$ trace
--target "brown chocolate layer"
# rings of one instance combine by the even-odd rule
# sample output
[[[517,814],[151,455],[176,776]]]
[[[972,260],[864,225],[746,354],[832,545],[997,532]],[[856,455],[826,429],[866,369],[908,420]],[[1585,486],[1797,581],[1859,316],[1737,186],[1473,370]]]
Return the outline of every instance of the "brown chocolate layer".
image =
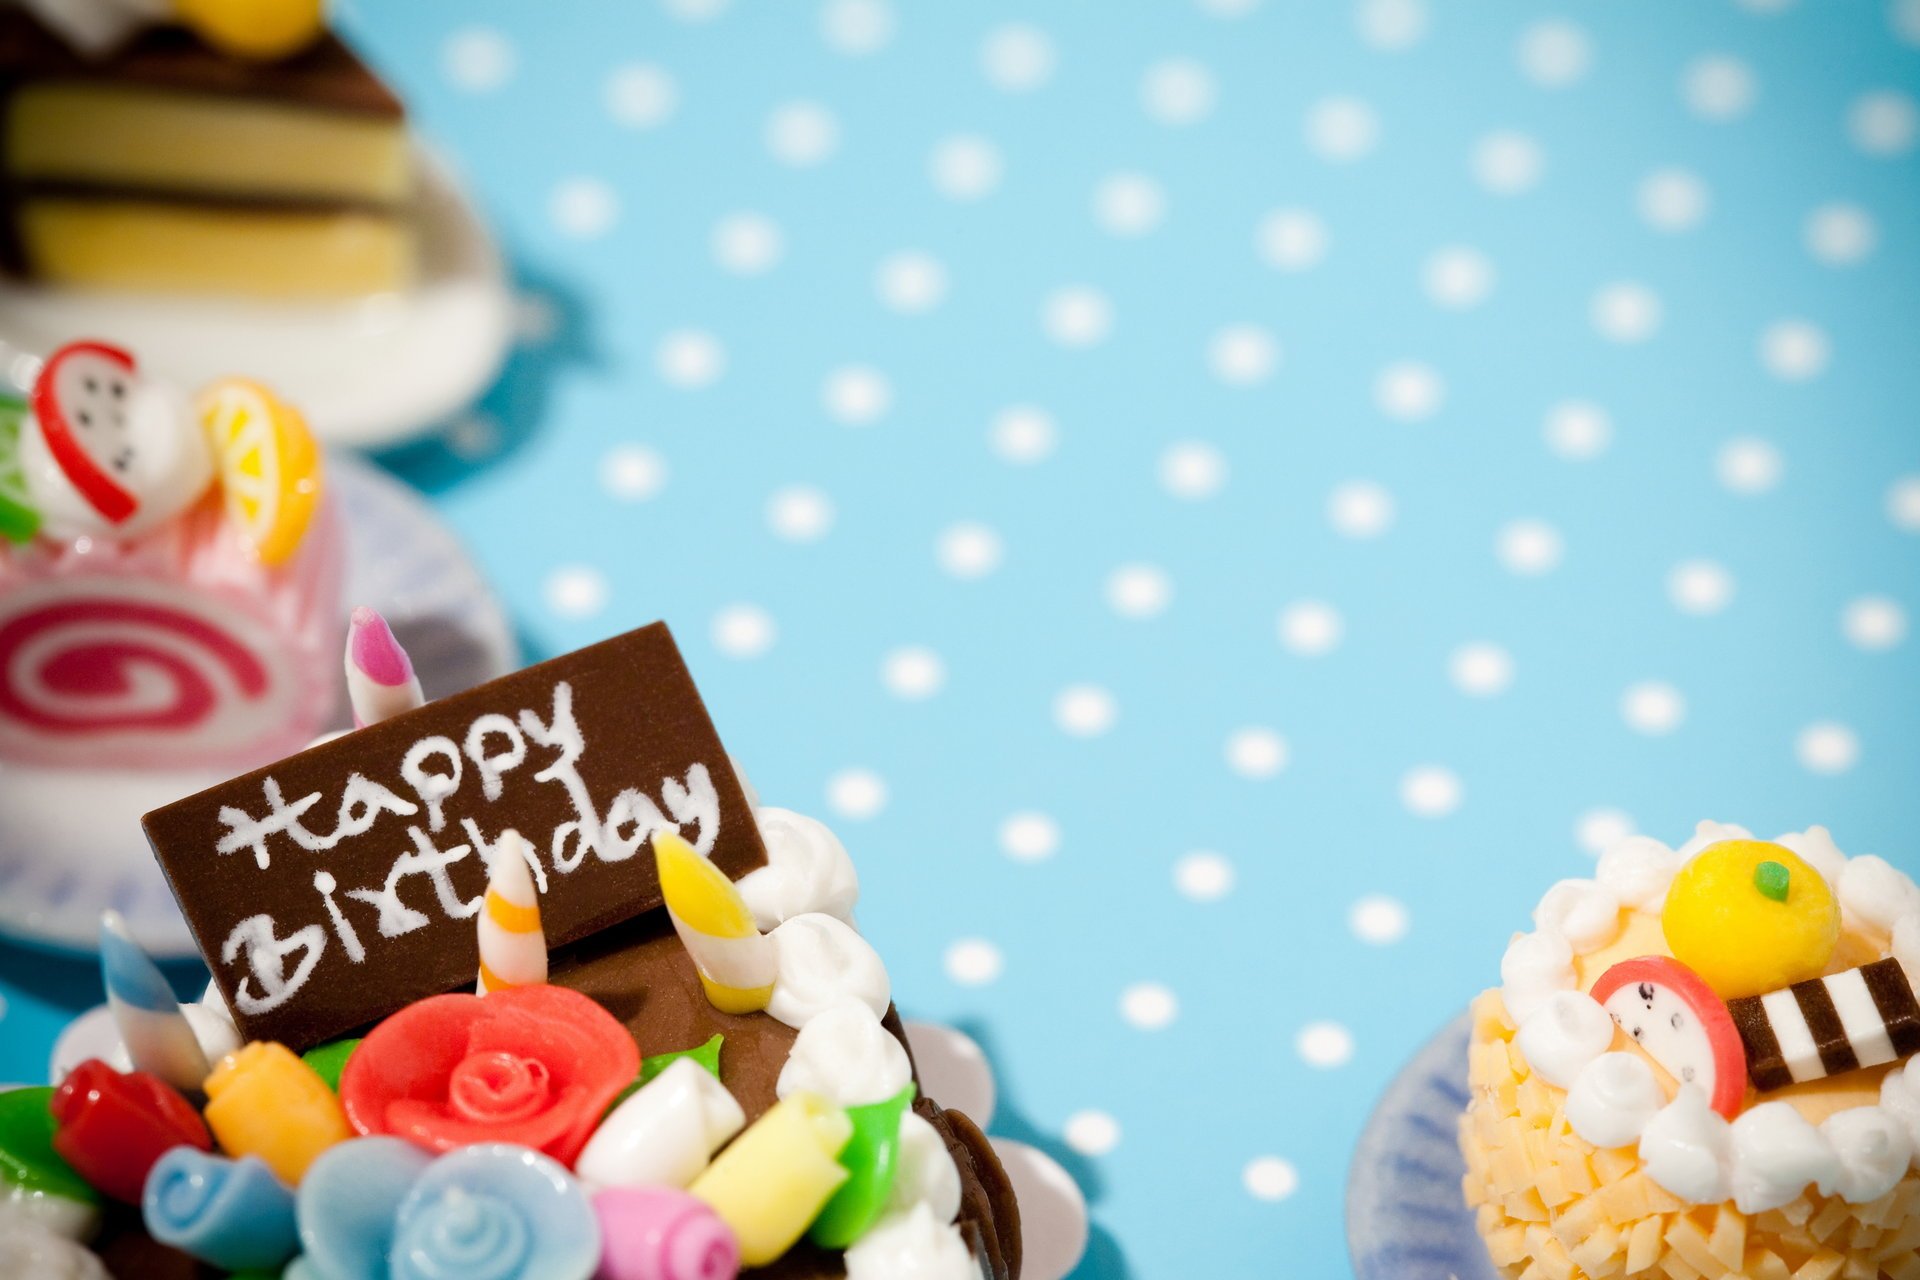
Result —
[[[1786,1064],[1770,1020],[1759,997],[1741,997],[1728,1001],[1728,1009],[1744,1044],[1750,1079],[1755,1088],[1763,1092],[1785,1087],[1792,1083],[1792,1076]]]
[[[1825,980],[1815,979],[1794,984],[1790,989],[1813,1037],[1826,1074],[1832,1076],[1857,1069],[1860,1065]]]
[[[1862,977],[1886,1027],[1896,1056],[1903,1058],[1920,1052],[1920,1002],[1903,967],[1897,959],[1890,958],[1862,967]]]

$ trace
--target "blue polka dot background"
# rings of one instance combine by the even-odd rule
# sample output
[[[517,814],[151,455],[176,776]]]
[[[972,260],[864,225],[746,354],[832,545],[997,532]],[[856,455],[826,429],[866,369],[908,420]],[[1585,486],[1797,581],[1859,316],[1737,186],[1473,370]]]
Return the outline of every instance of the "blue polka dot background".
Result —
[[[729,745],[764,798],[827,819],[862,868],[862,915],[908,1015],[960,1025],[987,1046],[1003,1092],[996,1129],[1054,1152],[1087,1187],[1096,1227],[1084,1276],[1343,1275],[1342,1186],[1368,1108],[1401,1064],[1484,987],[1542,889],[1634,830],[1679,843],[1704,816],[1771,833],[1825,822],[1848,853],[1876,852],[1913,871],[1920,777],[1920,357],[1920,3],[1762,0],[1661,7],[1467,0],[1218,0],[1140,5],[663,0],[626,4],[362,0],[340,16],[495,223],[520,290],[518,345],[502,382],[471,415],[384,461],[430,493],[512,605],[531,657],[552,655],[661,616],[673,624]],[[37,1079],[64,1010],[4,987],[0,1076]]]

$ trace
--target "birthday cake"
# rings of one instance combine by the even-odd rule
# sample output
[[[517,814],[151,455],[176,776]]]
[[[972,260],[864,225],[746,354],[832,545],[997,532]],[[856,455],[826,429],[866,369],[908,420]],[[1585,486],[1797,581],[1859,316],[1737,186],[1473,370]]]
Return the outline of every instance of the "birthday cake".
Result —
[[[115,1035],[48,1088],[0,1094],[0,1236],[41,1275],[156,1280],[244,1273],[312,1280],[729,1280],[1019,1280],[1020,1216],[1005,1169],[973,1122],[923,1096],[883,962],[851,923],[859,883],[841,842],[815,819],[758,803],[735,773],[667,630],[659,623],[436,702],[422,703],[386,628],[359,610],[346,662],[360,728],[148,815],[145,829],[214,976],[205,997],[184,1007],[114,916],[102,924],[103,971]]]
[[[209,386],[195,399],[140,370],[132,354],[99,342],[75,342],[48,356],[27,401],[0,399],[0,762],[100,769],[241,768],[282,755],[309,740],[331,709],[339,682],[332,657],[344,562],[344,536],[324,495],[321,455],[298,413],[257,384],[234,378]]]
[[[1916,1280],[1920,1271],[1920,1107],[1920,888],[1879,856],[1845,857],[1821,826],[1762,842],[1738,826],[1704,823],[1679,850],[1637,835],[1606,851],[1593,879],[1561,881],[1541,899],[1531,932],[1514,936],[1501,964],[1501,984],[1473,1004],[1469,1104],[1461,1124],[1465,1196],[1499,1273],[1531,1280],[1658,1276],[1673,1280]]]

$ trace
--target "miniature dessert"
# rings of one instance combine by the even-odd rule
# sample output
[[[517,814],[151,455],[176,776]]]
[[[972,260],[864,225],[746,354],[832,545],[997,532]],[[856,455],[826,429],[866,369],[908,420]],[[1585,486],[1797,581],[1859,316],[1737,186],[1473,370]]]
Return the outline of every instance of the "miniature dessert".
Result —
[[[455,696],[376,718],[372,695],[359,708],[368,725],[148,816],[147,830],[215,977],[203,1000],[183,1007],[111,918],[105,923],[105,976],[119,1040],[48,1089],[0,1094],[0,1218],[74,1275],[195,1278],[245,1270],[308,1280],[415,1280],[469,1274],[507,1280],[725,1280],[742,1273],[778,1280],[1018,1280],[1020,1219],[1006,1172],[974,1124],[922,1097],[882,963],[848,920],[858,884],[841,843],[818,822],[749,800],[664,627],[657,624]],[[348,665],[384,689],[405,685],[377,618],[358,615]]]
[[[245,767],[287,752],[310,738],[330,709],[337,683],[328,660],[344,562],[343,536],[324,497],[321,457],[297,412],[254,384],[231,379],[204,390],[196,404],[174,387],[143,375],[131,354],[100,343],[79,341],[47,358],[28,402],[0,399],[0,761],[87,768]]]
[[[401,102],[338,39],[324,31],[315,0],[46,0],[29,8],[0,7],[0,106],[6,227],[0,230],[0,266],[46,284],[290,296],[348,296],[404,287],[414,268],[413,165]]]
[[[1794,1280],[1917,1280],[1920,1269],[1920,1075],[1920,887],[1879,857],[1844,857],[1823,827],[1760,842],[1739,827],[1705,823],[1677,852],[1647,837],[1631,837],[1602,856],[1595,879],[1557,883],[1534,912],[1535,931],[1515,937],[1501,965],[1502,984],[1474,1002],[1469,1102],[1461,1127],[1465,1194],[1494,1263],[1506,1277]]]

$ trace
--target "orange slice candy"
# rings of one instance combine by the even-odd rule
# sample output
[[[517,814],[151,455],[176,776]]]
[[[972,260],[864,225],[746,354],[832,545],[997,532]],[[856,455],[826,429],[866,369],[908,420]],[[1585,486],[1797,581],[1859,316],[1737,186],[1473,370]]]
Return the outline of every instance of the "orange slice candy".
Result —
[[[228,514],[250,542],[261,562],[269,567],[281,565],[294,555],[311,522],[322,495],[322,456],[301,414],[256,382],[228,378],[209,387],[201,396],[200,413],[214,452]]]

